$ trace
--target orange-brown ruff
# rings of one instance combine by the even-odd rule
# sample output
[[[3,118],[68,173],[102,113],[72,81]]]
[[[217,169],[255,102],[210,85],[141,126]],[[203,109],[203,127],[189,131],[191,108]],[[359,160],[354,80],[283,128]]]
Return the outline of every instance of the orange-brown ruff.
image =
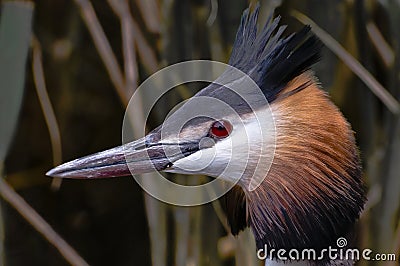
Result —
[[[270,249],[312,248],[321,249],[330,246],[335,247],[336,239],[347,234],[358,217],[362,209],[365,199],[359,155],[355,142],[354,135],[349,124],[335,105],[331,102],[326,93],[319,88],[312,72],[308,71],[287,84],[277,98],[270,106],[275,119],[277,136],[275,156],[270,170],[263,182],[255,191],[249,192],[237,187],[228,193],[224,199],[228,220],[232,228],[232,233],[236,234],[246,226],[250,226],[255,236],[258,248],[264,248],[265,244]],[[304,84],[308,85],[297,91]]]

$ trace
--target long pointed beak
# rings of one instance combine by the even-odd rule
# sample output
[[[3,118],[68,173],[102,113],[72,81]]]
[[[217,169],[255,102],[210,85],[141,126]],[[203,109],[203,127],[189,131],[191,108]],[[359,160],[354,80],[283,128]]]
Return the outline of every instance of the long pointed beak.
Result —
[[[165,169],[171,164],[170,162],[171,158],[166,157],[163,145],[145,145],[145,137],[136,141],[91,155],[68,162],[54,168],[46,173],[46,175],[54,177],[71,178],[104,178],[146,173],[156,171],[160,171]],[[178,159],[184,156],[177,155],[174,159]]]

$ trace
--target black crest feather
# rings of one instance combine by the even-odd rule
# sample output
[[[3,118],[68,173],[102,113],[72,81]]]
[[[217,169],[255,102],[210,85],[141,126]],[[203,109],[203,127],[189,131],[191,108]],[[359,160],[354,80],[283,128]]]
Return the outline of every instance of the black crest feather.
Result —
[[[258,3],[253,12],[247,9],[243,13],[240,24],[233,47],[229,64],[248,74],[257,84],[261,89],[269,102],[273,101],[288,82],[307,70],[320,59],[321,41],[310,31],[310,26],[306,26],[300,31],[285,38],[282,35],[287,26],[279,26],[280,17],[273,19],[271,13],[266,24],[261,31],[257,33],[257,23],[260,5]]]

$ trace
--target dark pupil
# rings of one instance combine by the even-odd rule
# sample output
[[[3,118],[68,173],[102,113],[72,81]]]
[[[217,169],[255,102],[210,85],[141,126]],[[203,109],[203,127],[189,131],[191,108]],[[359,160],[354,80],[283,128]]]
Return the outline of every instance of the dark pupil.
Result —
[[[214,123],[211,129],[211,133],[215,136],[218,137],[224,137],[228,135],[229,134],[227,130],[223,124],[219,122],[215,122],[217,123]]]

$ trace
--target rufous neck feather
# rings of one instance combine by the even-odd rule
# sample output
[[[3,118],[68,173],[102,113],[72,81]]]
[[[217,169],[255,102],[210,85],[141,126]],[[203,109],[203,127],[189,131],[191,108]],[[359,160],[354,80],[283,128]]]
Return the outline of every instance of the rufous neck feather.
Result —
[[[293,249],[315,248],[319,250],[333,244],[338,237],[345,236],[352,227],[361,212],[365,199],[359,155],[355,142],[354,135],[348,123],[322,90],[318,87],[311,72],[306,72],[290,82],[271,105],[276,125],[276,150],[272,165],[268,174],[260,186],[254,191],[246,191],[246,186],[242,186],[242,191],[234,190],[227,197],[243,198],[246,202],[239,205],[231,206],[235,214],[227,214],[234,233],[248,225],[252,228],[258,248]],[[231,222],[236,218],[236,222]]]
[[[232,231],[235,235],[246,226],[250,226],[255,236],[258,248],[281,248],[286,249],[295,248],[299,249],[310,248],[321,249],[330,245],[339,237],[345,235],[351,228],[361,212],[365,199],[359,155],[351,127],[337,108],[319,87],[313,74],[309,69],[319,58],[321,44],[317,37],[310,32],[310,27],[305,27],[301,31],[282,38],[285,26],[278,27],[279,17],[272,21],[272,15],[263,29],[257,31],[258,5],[252,13],[247,9],[244,13],[237,34],[229,64],[248,74],[261,89],[271,108],[276,127],[276,149],[271,168],[262,183],[253,191],[247,191],[245,182],[249,177],[244,176],[236,187],[222,199]]]

